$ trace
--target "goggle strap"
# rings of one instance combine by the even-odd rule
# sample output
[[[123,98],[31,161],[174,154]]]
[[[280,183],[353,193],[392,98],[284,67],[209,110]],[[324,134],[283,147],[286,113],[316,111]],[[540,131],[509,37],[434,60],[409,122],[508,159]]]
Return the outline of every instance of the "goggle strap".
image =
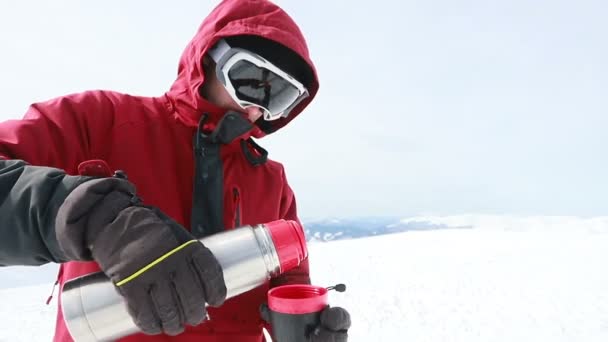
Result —
[[[209,55],[217,64],[223,56],[229,51],[231,47],[230,46],[224,39],[220,39],[208,52]]]

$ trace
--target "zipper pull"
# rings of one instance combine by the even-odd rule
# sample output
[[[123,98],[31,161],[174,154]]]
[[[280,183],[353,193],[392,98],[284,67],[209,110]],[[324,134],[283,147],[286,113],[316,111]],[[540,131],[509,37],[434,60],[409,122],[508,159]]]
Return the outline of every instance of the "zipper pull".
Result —
[[[235,226],[232,228],[239,228],[241,225],[241,213],[240,194],[238,188],[234,187],[236,188],[233,188],[233,201],[235,204],[235,208],[233,209],[235,212],[233,224]]]
[[[50,305],[49,304],[51,301],[52,300],[55,289],[59,282],[59,279],[57,279],[52,288],[52,291],[50,295],[46,301],[46,305]]]

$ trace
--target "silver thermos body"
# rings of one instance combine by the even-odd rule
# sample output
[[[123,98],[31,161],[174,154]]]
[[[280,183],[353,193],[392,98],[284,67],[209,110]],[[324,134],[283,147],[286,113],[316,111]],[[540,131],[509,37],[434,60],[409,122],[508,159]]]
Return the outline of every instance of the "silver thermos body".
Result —
[[[206,237],[200,240],[215,256],[222,267],[228,298],[236,296],[262,285],[271,278],[297,266],[307,257],[306,243],[302,227],[295,221],[278,220],[265,224],[237,228]],[[72,337],[76,342],[101,341],[112,341],[140,331],[129,315],[125,303],[110,280],[104,273],[99,272],[68,281],[63,285],[61,296],[61,305],[65,322]]]

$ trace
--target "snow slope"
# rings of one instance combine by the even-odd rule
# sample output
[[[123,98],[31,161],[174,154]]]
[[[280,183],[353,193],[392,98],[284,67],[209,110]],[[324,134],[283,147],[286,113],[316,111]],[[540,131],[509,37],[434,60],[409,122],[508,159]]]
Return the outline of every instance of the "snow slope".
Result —
[[[417,231],[358,239],[309,244],[314,283],[327,286],[342,282],[348,284],[346,293],[331,292],[330,303],[348,308],[354,318],[349,341],[608,341],[608,226],[605,219],[590,222],[563,218],[547,225],[537,219],[508,221],[498,224],[490,219],[468,219],[460,217],[454,224],[470,224],[472,229],[456,229]],[[52,280],[43,285],[0,290],[0,341],[48,341],[52,334],[56,301],[50,306],[43,305],[51,289]]]

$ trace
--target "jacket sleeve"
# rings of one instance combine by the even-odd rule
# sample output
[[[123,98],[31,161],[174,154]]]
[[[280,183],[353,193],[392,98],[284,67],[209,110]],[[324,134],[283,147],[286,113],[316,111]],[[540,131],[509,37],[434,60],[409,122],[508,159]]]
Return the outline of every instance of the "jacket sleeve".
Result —
[[[89,158],[98,138],[107,133],[109,123],[102,113],[104,105],[100,99],[101,95],[82,93],[54,99],[47,102],[32,105],[21,120],[11,120],[0,123],[0,266],[19,265],[39,265],[49,262],[60,262],[65,261],[58,246],[55,234],[55,217],[59,207],[67,196],[75,187],[90,178],[67,175],[66,169],[75,174],[79,163]]]
[[[20,160],[0,160],[0,266],[23,265],[39,265],[50,262],[62,262],[67,261],[58,245],[54,230],[56,213],[64,198],[77,186],[88,179],[89,177],[69,176],[59,169],[37,166],[30,166]]]
[[[289,284],[310,284],[311,282],[309,271],[309,261],[307,257],[298,267],[279,276],[271,280],[270,287],[274,287]],[[281,218],[287,220],[294,220],[301,224],[297,214],[297,209],[295,196],[293,191],[289,185],[283,171],[283,191],[281,207]]]

